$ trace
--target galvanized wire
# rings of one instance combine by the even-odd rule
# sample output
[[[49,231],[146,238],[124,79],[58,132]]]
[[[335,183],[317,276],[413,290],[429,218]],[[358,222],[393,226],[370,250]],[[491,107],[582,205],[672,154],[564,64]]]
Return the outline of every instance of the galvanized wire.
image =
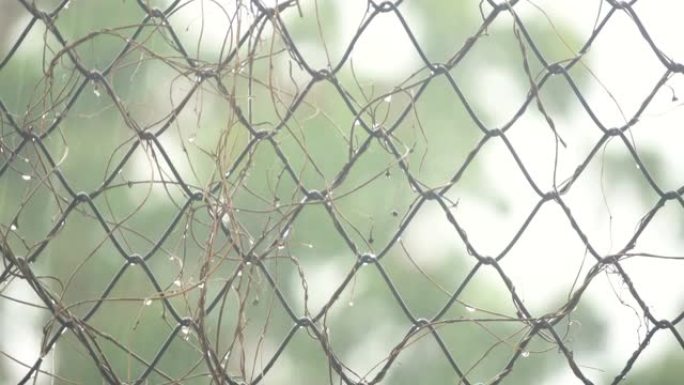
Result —
[[[297,334],[308,334],[317,341],[330,369],[346,384],[378,384],[393,370],[398,358],[417,335],[427,334],[435,340],[434,348],[447,359],[457,383],[475,384],[439,329],[464,320],[450,317],[449,312],[480,270],[492,269],[508,291],[515,314],[509,320],[524,325],[524,334],[505,364],[489,383],[503,383],[527,354],[528,344],[539,336],[555,345],[577,380],[592,385],[587,369],[578,363],[559,325],[567,321],[596,277],[608,270],[619,276],[649,326],[640,343],[610,383],[618,384],[626,377],[656,335],[667,335],[684,349],[684,340],[677,326],[682,324],[684,312],[670,319],[659,319],[652,311],[623,266],[623,260],[634,256],[634,246],[659,212],[670,201],[684,208],[684,187],[665,192],[650,173],[630,138],[630,131],[654,97],[672,76],[684,74],[684,64],[673,61],[654,43],[634,8],[635,2],[606,1],[606,9],[576,57],[562,62],[548,62],[515,10],[518,1],[481,3],[483,22],[445,62],[434,62],[424,50],[402,13],[402,1],[368,2],[368,13],[338,62],[319,69],[308,62],[290,33],[285,15],[298,12],[298,2],[289,0],[272,9],[255,0],[241,5],[252,17],[235,46],[229,46],[215,62],[199,61],[182,43],[170,18],[185,4],[177,0],[161,10],[136,1],[143,17],[108,65],[99,69],[81,59],[77,48],[100,34],[115,33],[115,29],[96,31],[76,41],[67,41],[56,22],[71,2],[63,0],[53,9],[45,9],[25,0],[17,0],[30,18],[0,64],[0,72],[11,62],[33,28],[44,26],[55,45],[45,75],[46,83],[58,67],[73,68],[75,79],[58,100],[46,100],[52,120],[41,128],[21,121],[30,111],[9,111],[6,101],[0,100],[2,122],[0,182],[5,184],[16,175],[28,151],[33,149],[43,166],[41,175],[23,175],[24,180],[32,178],[36,190],[53,192],[61,212],[41,239],[28,246],[25,255],[13,251],[11,237],[20,237],[23,211],[3,226],[1,287],[3,291],[21,281],[28,283],[52,318],[46,325],[40,358],[29,364],[21,384],[28,383],[44,367],[44,360],[63,340],[68,331],[87,354],[99,372],[103,383],[124,384],[119,371],[110,364],[111,355],[136,355],[120,340],[119,350],[103,350],[100,345],[110,331],[97,329],[93,320],[130,269],[139,269],[151,285],[172,329],[151,360],[136,358],[146,369],[133,375],[134,384],[144,384],[153,372],[171,383],[185,382],[159,371],[158,365],[174,341],[192,333],[200,347],[193,358],[212,384],[259,383],[268,379],[269,372]],[[627,15],[662,66],[662,75],[625,125],[611,128],[599,119],[570,73],[578,63],[613,17],[621,12]],[[565,198],[608,141],[621,142],[638,167],[641,176],[658,198],[639,223],[632,237],[615,252],[606,256],[593,245]],[[468,239],[468,232],[455,213],[448,193],[457,186],[478,155],[494,141],[506,146],[536,197],[536,204],[507,245],[496,255],[485,255]],[[400,295],[402,282],[392,281],[383,260],[396,247],[416,216],[429,202],[439,206],[474,264],[438,312],[429,318],[418,316]],[[552,205],[560,208],[592,258],[590,268],[581,275],[565,303],[549,314],[536,314],[528,308],[502,264],[542,207]],[[332,307],[341,302],[341,293],[351,287],[362,267],[378,269],[376,279],[389,289],[409,326],[371,378],[360,379],[343,363],[331,342],[324,322]],[[555,135],[555,146],[565,145],[539,95],[551,78],[563,79],[593,123],[598,136],[592,148],[570,177],[546,192],[528,169],[509,139],[509,133],[528,109],[536,108]],[[222,366],[223,353],[210,343],[214,330],[207,330],[204,320],[222,309],[223,303],[247,271],[261,276],[260,290],[274,293],[274,302],[289,318],[290,329],[265,363],[247,379],[238,379]],[[339,286],[320,310],[299,312],[284,293],[270,260],[289,243],[289,235],[302,214],[312,207],[323,207],[353,261]],[[476,144],[453,171],[447,183],[430,188],[409,164],[407,147],[396,134],[411,116],[427,88],[438,81],[450,87],[480,133]],[[513,33],[523,54],[521,61],[529,81],[529,91],[509,120],[499,127],[490,127],[478,116],[453,73],[477,45],[496,19],[504,15],[514,19]],[[385,242],[374,252],[359,240],[336,206],[345,183],[373,147],[378,145],[391,155],[407,185],[417,196]],[[214,181],[205,187],[187,183],[164,142],[193,98],[206,87],[224,99],[239,129],[247,138],[224,169],[217,160]],[[50,141],[58,141],[61,126],[78,100],[92,98],[89,88],[111,101],[131,136],[119,143],[123,155],[115,157],[99,187],[79,192],[73,176],[61,170]],[[77,213],[92,219],[118,254],[118,269],[101,293],[90,293],[86,312],[63,303],[49,277],[37,274],[35,266],[43,259],[56,257],[45,252]],[[310,186],[302,177],[300,167],[292,163],[292,148],[281,145],[297,112],[309,104],[318,104],[313,89],[321,83],[333,88],[354,119],[357,131],[348,142],[348,158],[334,175],[326,175],[327,186]],[[144,150],[155,155],[155,162],[169,171],[164,182],[148,181],[179,189],[177,211],[148,249],[132,249],[119,235],[122,227],[104,208],[105,195],[111,190],[128,187],[118,178],[135,153]],[[383,13],[398,19],[422,61],[422,70],[410,85],[398,85],[392,93],[380,95],[364,105],[354,98],[340,77],[364,31]],[[154,57],[150,60],[167,60],[192,84],[160,123],[147,126],[126,112],[126,97],[118,94],[112,79],[121,61],[134,51],[145,50],[144,31],[151,26],[173,46],[175,57]],[[190,237],[193,227],[212,228],[225,242],[211,256],[237,256],[235,267],[216,291],[204,291],[202,281],[211,277],[214,260],[208,257],[195,287],[203,290],[187,312],[174,301],[153,260],[180,234]],[[238,98],[225,79],[239,71],[252,87],[252,72],[259,55],[269,56],[258,44],[267,26],[283,45],[285,54],[308,77],[273,123],[264,126],[253,121],[251,100]],[[263,147],[269,148],[282,171],[272,182],[293,185],[293,199],[262,215],[271,219],[258,234],[241,227],[239,216],[227,195],[251,193],[243,180],[254,166],[254,152]],[[393,93],[409,95],[392,122],[379,123],[365,118],[377,103]],[[18,208],[43,197],[36,193],[16,203]],[[542,64],[541,76],[532,75],[531,60]],[[275,193],[266,200],[280,202]],[[355,189],[344,193],[354,199]]]

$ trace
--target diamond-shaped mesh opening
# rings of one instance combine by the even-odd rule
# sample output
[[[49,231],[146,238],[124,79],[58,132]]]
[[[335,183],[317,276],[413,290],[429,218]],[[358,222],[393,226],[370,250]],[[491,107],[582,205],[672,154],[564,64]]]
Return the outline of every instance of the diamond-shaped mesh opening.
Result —
[[[681,101],[684,67],[675,34],[679,4],[605,1],[600,4],[502,1],[434,2],[318,1],[130,1],[117,4],[68,0],[14,1],[0,5],[0,250],[0,376],[6,383],[215,384],[301,383],[391,384],[676,383],[681,376],[677,363],[684,348],[681,271],[682,254]]]

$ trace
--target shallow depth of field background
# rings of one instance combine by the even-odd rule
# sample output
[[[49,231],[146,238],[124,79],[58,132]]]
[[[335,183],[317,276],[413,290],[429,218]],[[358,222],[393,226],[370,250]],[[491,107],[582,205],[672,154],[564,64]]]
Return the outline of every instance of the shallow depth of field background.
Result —
[[[357,262],[321,203],[306,205],[283,240],[276,239],[287,215],[303,198],[271,146],[262,142],[233,174],[221,179],[251,139],[235,119],[225,98],[208,79],[186,104],[178,118],[159,139],[180,177],[197,192],[221,180],[220,204],[232,210],[217,220],[202,201],[190,208],[147,264],[181,316],[195,317],[201,290],[215,295],[230,276],[236,278],[222,308],[207,319],[208,335],[217,342],[227,372],[247,381],[262,370],[294,325],[265,276],[231,251],[231,241],[270,252],[264,263],[296,315],[317,314]],[[440,310],[476,263],[437,202],[427,201],[381,260],[389,279],[371,265],[360,268],[327,313],[322,326],[337,357],[355,380],[371,379],[411,325],[385,282],[390,279],[415,316],[428,319]],[[451,211],[479,253],[496,257],[511,241],[540,200],[502,140],[490,139],[447,195]],[[622,126],[635,114],[666,70],[627,13],[617,11],[570,74],[593,113],[608,128]],[[658,198],[622,141],[615,137],[600,148],[564,199],[590,243],[603,256],[621,250]],[[611,383],[652,327],[619,276],[609,268],[594,278],[575,311],[557,327],[584,374],[596,384]],[[551,202],[544,204],[500,264],[530,311],[538,316],[558,309],[595,262],[563,211]],[[392,12],[377,16],[357,42],[336,78],[365,111],[358,117],[372,128],[393,124],[416,90],[395,91],[430,75],[398,19]],[[437,326],[441,337],[471,384],[486,384],[505,366],[527,329],[521,322],[476,322],[477,318],[516,317],[510,294],[493,268],[482,267],[443,318],[462,320]],[[173,174],[160,152],[141,144],[109,188],[94,201],[127,252],[145,255],[173,221],[186,199]],[[360,251],[376,255],[386,247],[419,197],[387,148],[374,141],[333,195],[334,209]],[[483,136],[444,77],[436,77],[394,133],[413,175],[429,188],[445,186]],[[43,142],[75,191],[95,191],[136,138],[106,90],[94,83],[88,84],[57,130]],[[366,134],[330,82],[315,83],[289,122],[275,138],[306,188],[320,190],[328,186]],[[31,268],[76,316],[85,314],[125,262],[89,209],[75,210]],[[38,20],[9,62],[0,68],[0,100],[15,122],[39,132],[49,126],[81,79],[54,38]],[[515,115],[530,89],[511,15],[503,12],[451,73],[478,118],[490,129],[501,127]],[[151,360],[176,326],[143,271],[132,266],[126,272],[89,324],[124,346],[128,353],[103,336],[98,339],[121,381],[134,381],[144,368],[132,355]],[[138,45],[118,62],[107,79],[137,125],[157,130],[198,80],[158,26],[149,26],[137,40]],[[59,219],[68,196],[34,145],[27,145],[0,178],[0,233],[16,255],[29,255]],[[294,60],[267,22],[252,65],[243,51],[226,68],[221,78],[257,129],[272,130],[311,78]],[[684,77],[678,73],[661,86],[628,134],[641,160],[663,191],[678,190],[684,183]],[[312,68],[336,67],[366,14],[367,1],[304,0],[281,15],[298,50]],[[40,355],[41,342],[52,317],[26,283],[16,277],[0,283],[0,384],[15,384]],[[610,7],[606,1],[521,1],[513,8],[543,55],[552,63],[572,59]],[[55,23],[70,43],[96,31],[111,29],[78,45],[76,52],[86,68],[106,68],[144,15],[135,1],[71,1]],[[432,62],[446,62],[483,23],[478,1],[433,1],[405,1],[398,7],[425,54]],[[168,18],[188,54],[200,63],[215,63],[236,42],[228,26],[244,32],[254,16],[231,0],[187,2]],[[566,146],[557,148],[556,184],[572,176],[602,135],[564,78],[556,75],[541,89],[541,98]],[[677,320],[684,308],[684,270],[681,259],[632,257],[621,264],[657,319]],[[506,133],[520,161],[543,192],[553,190],[555,137],[534,102]],[[266,384],[318,384],[339,382],[317,340],[300,329],[262,381]],[[406,346],[382,382],[388,384],[457,384],[460,380],[429,333]],[[684,375],[684,347],[669,331],[659,331],[624,380],[630,384],[677,384]],[[639,1],[633,7],[657,47],[675,62],[684,63],[684,5],[678,1]],[[555,344],[535,336],[504,384],[579,384]],[[100,373],[71,331],[66,331],[44,361],[36,384],[101,383]],[[633,251],[678,257],[684,256],[684,209],[675,199],[664,206],[639,238]],[[183,329],[174,338],[156,367],[183,384],[208,384],[195,331]],[[0,0],[0,60],[5,58],[31,18],[19,1]],[[2,114],[0,166],[4,166],[20,139]],[[47,90],[44,71],[56,54],[61,57],[53,72],[53,88]],[[233,240],[214,230],[221,221],[235,232]],[[202,281],[200,265],[208,260],[215,269]],[[58,1],[35,1],[38,8],[51,11]],[[151,385],[170,382],[154,372],[147,379]],[[540,62],[530,58],[533,74],[543,74]],[[147,2],[164,9],[166,1]]]

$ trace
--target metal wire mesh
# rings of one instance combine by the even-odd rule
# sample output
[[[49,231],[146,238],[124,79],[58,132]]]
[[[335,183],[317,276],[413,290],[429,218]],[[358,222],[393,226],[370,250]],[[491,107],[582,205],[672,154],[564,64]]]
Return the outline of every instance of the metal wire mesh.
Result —
[[[304,366],[321,366],[324,377],[306,380],[316,383],[376,384],[401,371],[401,358],[418,341],[430,341],[425,354],[438,354],[452,374],[443,383],[507,383],[531,355],[558,355],[580,383],[597,383],[592,370],[577,360],[567,336],[576,309],[596,279],[608,271],[626,285],[626,296],[647,326],[639,344],[608,382],[617,385],[628,375],[655,336],[665,335],[684,349],[681,327],[684,312],[672,318],[658,318],[623,266],[624,260],[639,257],[667,258],[635,247],[644,232],[669,201],[684,208],[684,186],[670,192],[662,188],[637,150],[629,134],[653,98],[671,77],[684,73],[684,64],[671,60],[651,38],[635,9],[635,2],[605,1],[592,32],[575,57],[551,63],[516,11],[519,1],[474,3],[482,15],[481,24],[436,63],[404,17],[402,1],[368,2],[364,19],[338,59],[321,68],[309,63],[286,17],[305,18],[298,3],[291,0],[270,8],[259,1],[239,2],[227,17],[234,22],[220,50],[207,59],[183,44],[175,17],[188,4],[177,0],[160,9],[137,0],[138,21],[110,21],[112,26],[70,37],[59,17],[86,3],[65,0],[51,7],[18,0],[22,12],[31,16],[0,63],[0,72],[19,60],[16,55],[31,33],[44,27],[44,63],[23,63],[41,70],[32,101],[24,111],[0,99],[2,122],[0,180],[14,210],[3,212],[1,289],[6,300],[13,285],[28,284],[40,303],[33,304],[44,318],[40,358],[24,364],[23,385],[42,375],[60,383],[82,382],[74,367],[90,367],[105,384],[181,383],[264,384],[293,344],[309,350]],[[663,68],[658,80],[626,123],[613,128],[600,121],[571,72],[616,14],[627,15]],[[609,255],[595,247],[567,198],[609,141],[623,145],[655,198],[629,239]],[[451,192],[459,188],[478,156],[496,143],[505,146],[536,202],[501,250],[490,256],[468,238],[469,228],[461,220]],[[540,211],[550,206],[560,209],[588,254],[584,270],[569,272],[575,283],[565,299],[551,311],[540,313],[530,309],[504,264]],[[541,93],[553,82],[561,82],[589,117],[595,135],[591,148],[563,181],[554,174],[550,189],[534,177],[510,137],[528,112],[547,125],[555,153],[568,145]],[[509,119],[497,127],[483,122],[455,74],[501,17],[511,21],[509,36],[528,82],[527,93]],[[388,259],[421,252],[409,251],[401,238],[427,206],[441,209],[470,265],[458,265],[438,309],[418,310],[421,296],[438,296],[434,292],[409,285],[425,276],[419,267],[398,279]],[[390,17],[399,22],[422,63],[406,81],[376,95],[365,95],[349,80],[356,44],[378,17]],[[393,303],[407,328],[392,333],[393,344],[367,374],[361,374],[340,356],[340,345],[353,344],[380,328],[384,318],[371,305],[355,314],[345,298],[362,278],[369,281]],[[453,106],[466,112],[468,122],[441,122],[441,128],[470,139],[458,145],[436,146],[442,178],[434,183],[421,164],[426,155],[412,138],[425,136],[419,116],[427,108],[420,100],[434,83],[449,89]],[[315,244],[322,239],[339,246],[333,249],[347,267],[318,307],[309,304],[317,294],[310,283],[319,279],[309,266],[330,253]],[[463,296],[486,269],[504,289],[508,308],[497,313],[464,301]],[[464,324],[483,328],[495,337],[476,362],[461,357],[459,351],[476,349],[444,336]],[[374,232],[351,207],[362,202],[369,211],[388,200],[393,191],[404,191],[404,206],[386,211],[384,231]],[[123,90],[121,77],[133,78],[138,66],[159,63],[158,80],[137,85],[139,96]],[[149,90],[169,85],[170,102],[161,117],[144,114]],[[201,107],[214,103],[224,114],[225,121],[202,121]],[[59,371],[44,360],[58,348],[72,369]],[[503,350],[484,380],[476,380],[474,368]],[[295,88],[288,89],[271,78],[274,71],[288,72]],[[145,159],[152,173],[125,178],[129,170],[140,167],[136,157]],[[305,135],[298,129],[308,118],[327,128]],[[130,212],[117,200],[129,193],[141,199]],[[87,127],[95,114],[107,115],[108,127]],[[187,366],[176,371],[165,362],[169,356],[182,357]],[[107,64],[84,58],[87,51],[101,49]],[[323,117],[326,105],[344,106],[345,112]],[[350,314],[343,323],[328,324],[334,311]],[[262,346],[268,332],[279,337],[278,345]],[[505,338],[497,326],[514,325],[516,332]],[[335,100],[320,97],[321,87],[337,95]],[[221,127],[217,136],[205,135],[208,125]],[[529,274],[543,274],[543,265],[529,267]],[[165,209],[154,209],[153,199],[165,201]],[[194,108],[196,122],[181,117]],[[382,184],[379,192],[367,193],[367,186]],[[116,320],[121,315],[137,314],[136,320]],[[104,173],[93,164],[99,162],[107,162]],[[145,321],[154,325],[136,335]],[[56,214],[48,220],[44,212],[55,209]],[[296,277],[295,290],[285,277]],[[342,329],[345,342],[333,337]],[[79,134],[67,133],[80,124]],[[153,312],[157,321],[145,320]]]

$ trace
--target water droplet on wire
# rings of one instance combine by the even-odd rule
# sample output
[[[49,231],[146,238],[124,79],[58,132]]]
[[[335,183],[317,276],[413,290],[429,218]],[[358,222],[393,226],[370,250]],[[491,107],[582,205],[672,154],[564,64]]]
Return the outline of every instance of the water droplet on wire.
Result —
[[[30,181],[32,179],[31,175],[27,174],[24,174],[20,177],[25,181]]]

